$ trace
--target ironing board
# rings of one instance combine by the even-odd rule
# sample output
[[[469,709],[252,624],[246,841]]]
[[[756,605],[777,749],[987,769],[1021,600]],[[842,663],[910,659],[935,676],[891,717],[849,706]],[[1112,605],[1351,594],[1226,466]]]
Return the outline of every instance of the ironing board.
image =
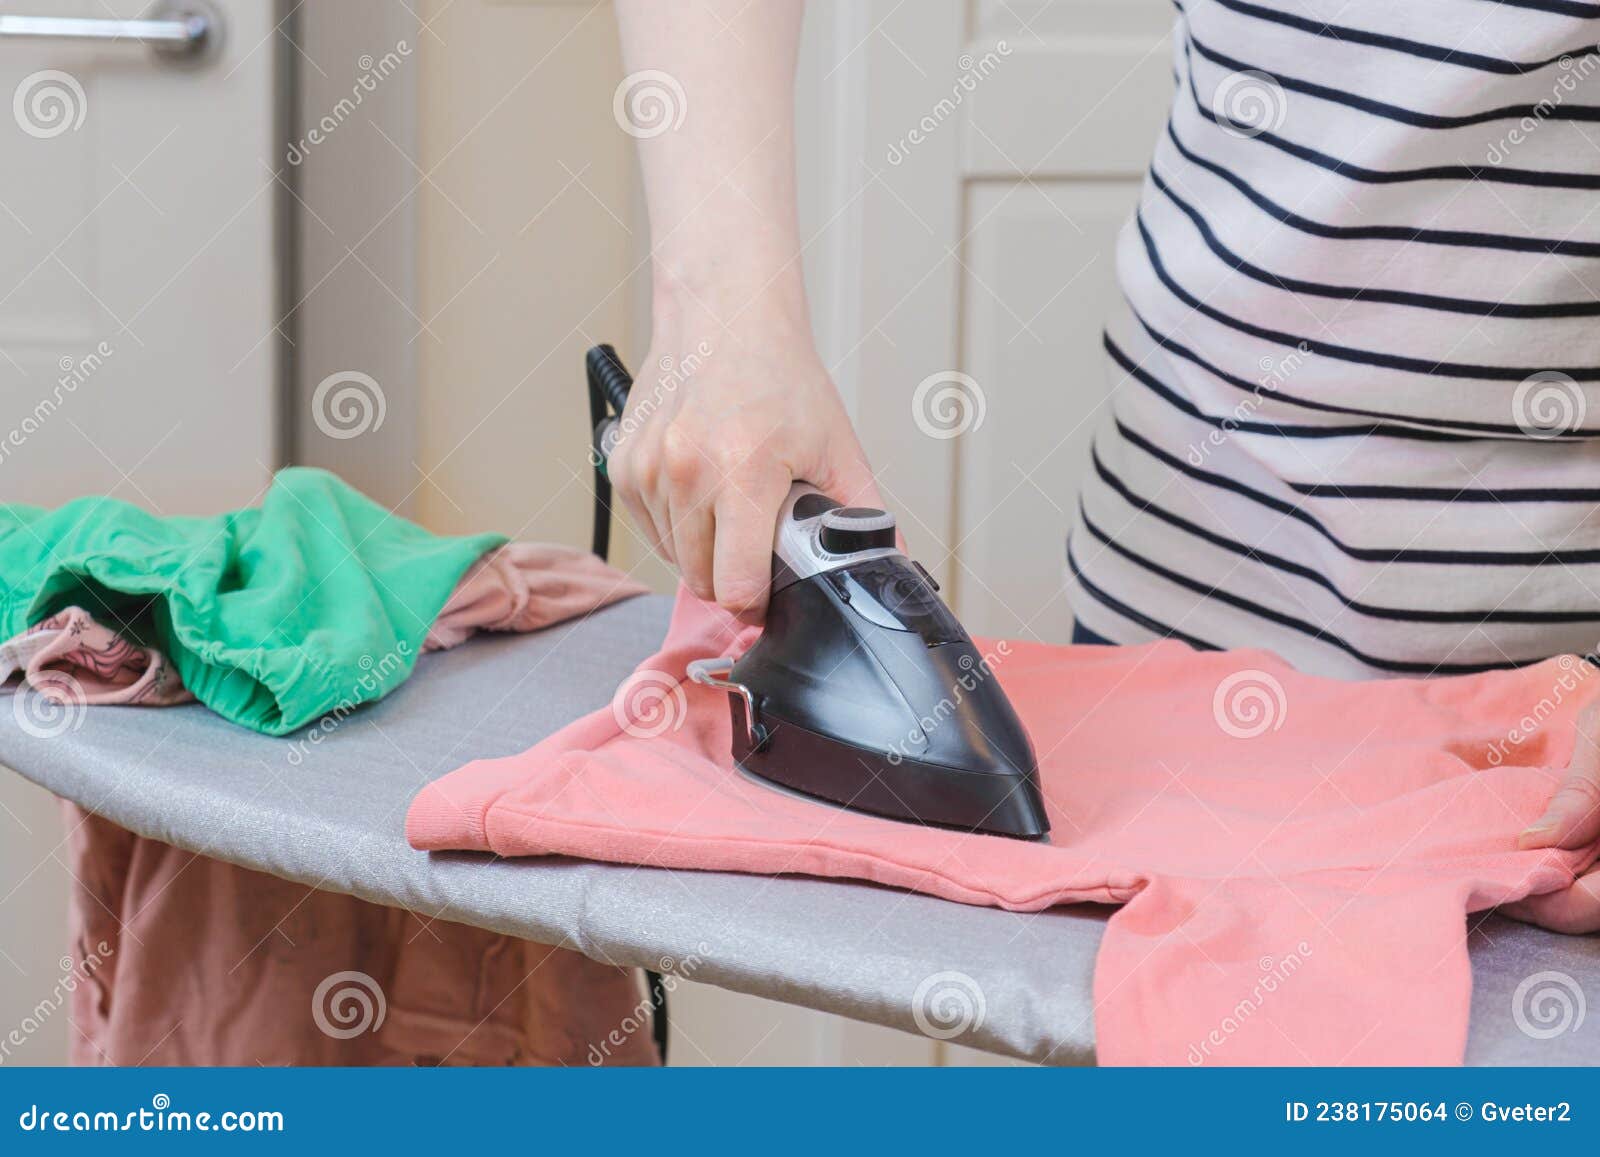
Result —
[[[302,735],[274,740],[241,730],[197,706],[155,710],[103,708],[82,712],[80,726],[57,737],[35,738],[0,720],[0,764],[142,835],[306,884],[542,942],[570,946],[599,960],[655,968],[693,959],[693,980],[913,1031],[917,987],[936,972],[970,976],[984,994],[984,1016],[957,1043],[1054,1064],[1093,1062],[1091,985],[1094,957],[1109,910],[1084,906],[1028,915],[971,907],[869,885],[801,878],[657,870],[552,859],[509,861],[471,854],[428,855],[411,850],[403,836],[403,816],[416,789],[473,758],[518,752],[610,700],[615,687],[665,634],[671,601],[651,595],[531,636],[481,638],[448,653],[424,656],[413,679],[385,700],[350,716],[313,745]],[[1600,938],[1559,937],[1497,917],[1475,917],[1470,940],[1475,983],[1468,1060],[1478,1064],[1590,1064],[1600,1052],[1600,1014],[1561,1036],[1539,1040],[1518,1029],[1511,1002],[1518,984],[1535,972],[1561,971],[1600,996]]]

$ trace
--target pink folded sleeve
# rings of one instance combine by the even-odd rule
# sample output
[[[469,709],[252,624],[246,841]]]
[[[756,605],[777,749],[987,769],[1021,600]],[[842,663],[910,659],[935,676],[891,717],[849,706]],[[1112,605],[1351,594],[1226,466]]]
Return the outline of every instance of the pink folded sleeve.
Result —
[[[513,542],[488,553],[466,572],[425,638],[424,651],[454,647],[479,630],[525,632],[536,630],[592,611],[622,599],[644,593],[646,588],[589,552],[555,544]]]
[[[1595,852],[1517,851],[1516,834],[1540,814],[1573,752],[1577,713],[1600,694],[1593,668],[1569,656],[1517,671],[1447,679],[1348,683],[1302,675],[1265,652],[1196,653],[1175,642],[1120,648],[979,642],[1033,736],[1054,834],[1049,845],[926,828],[856,814],[773,791],[737,773],[729,763],[730,718],[725,693],[684,681],[690,658],[741,652],[752,634],[715,608],[681,593],[666,643],[621,686],[614,702],[519,756],[473,762],[421,791],[408,816],[408,836],[419,849],[478,849],[508,856],[560,854],[631,864],[862,879],[964,902],[1028,911],[1084,900],[1124,904],[1110,920],[1097,965],[1095,1000],[1100,1059],[1107,1063],[1441,1063],[1461,1060],[1471,985],[1465,945],[1467,913],[1568,885]]]

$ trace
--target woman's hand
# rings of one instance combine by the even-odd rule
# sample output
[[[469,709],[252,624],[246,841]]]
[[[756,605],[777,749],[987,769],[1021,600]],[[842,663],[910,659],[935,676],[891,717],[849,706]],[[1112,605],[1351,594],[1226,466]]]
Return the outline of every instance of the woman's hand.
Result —
[[[633,518],[696,594],[754,620],[765,614],[776,516],[792,481],[801,478],[841,501],[878,501],[871,476],[836,390],[814,349],[806,306],[795,190],[794,83],[804,0],[701,0],[691,5],[667,5],[654,0],[617,0],[625,72],[615,103],[620,125],[637,138],[650,225],[653,293],[652,344],[632,392],[609,471]]]
[[[1569,775],[1551,799],[1543,816],[1521,834],[1518,846],[1525,849],[1554,848],[1573,850],[1585,848],[1600,840],[1600,701],[1581,712]],[[1577,934],[1600,931],[1600,864],[1595,865],[1564,890],[1524,899],[1499,909],[1509,916],[1559,932]]]
[[[610,475],[631,516],[658,552],[675,564],[690,591],[754,622],[764,614],[771,574],[771,551],[777,516],[793,480],[804,480],[844,503],[880,504],[873,478],[836,389],[816,353],[804,320],[776,310],[759,317],[747,312],[728,330],[697,304],[686,309],[658,301],[652,345],[640,368],[610,463]]]

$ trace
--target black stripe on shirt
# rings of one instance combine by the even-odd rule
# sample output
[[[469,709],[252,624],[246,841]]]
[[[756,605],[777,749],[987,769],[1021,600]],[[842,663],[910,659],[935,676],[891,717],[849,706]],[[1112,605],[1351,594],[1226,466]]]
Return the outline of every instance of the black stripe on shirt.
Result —
[[[1509,75],[1523,75],[1546,68],[1563,60],[1574,60],[1600,53],[1600,48],[1588,45],[1538,61],[1524,62],[1489,56],[1346,26],[1325,23],[1238,0],[1214,0],[1218,5],[1241,15],[1292,28],[1320,37],[1377,48],[1481,71]]]
[[[1121,600],[1114,597],[1087,578],[1077,564],[1070,535],[1067,542],[1067,562],[1070,571],[1087,593],[1109,610],[1145,629],[1167,638],[1173,638],[1184,642],[1196,650],[1217,651],[1219,647],[1167,625],[1137,610]]]
[[[1221,430],[1294,438],[1370,437],[1375,436],[1434,442],[1469,442],[1479,440],[1471,436],[1372,422],[1340,426],[1294,425],[1251,421],[1241,417],[1218,417],[1204,412],[1125,353],[1107,332],[1102,335],[1104,349],[1126,373],[1178,410]],[[1264,394],[1279,397],[1277,389],[1259,385],[1251,391],[1258,397]]]
[[[1303,346],[1311,351],[1337,360],[1435,377],[1493,381],[1521,381],[1541,372],[1561,373],[1577,381],[1600,381],[1600,366],[1534,367],[1498,366],[1428,360],[1339,345],[1263,327],[1233,317],[1208,305],[1182,287],[1166,268],[1141,212],[1135,213],[1135,221],[1144,243],[1152,270],[1173,295],[1191,309],[1233,330],[1266,340],[1294,347]]]
[[[1333,226],[1303,217],[1271,200],[1229,169],[1194,152],[1177,136],[1175,127],[1169,119],[1167,134],[1174,146],[1185,159],[1228,182],[1253,203],[1277,220],[1311,235],[1336,239],[1363,240],[1392,240],[1452,246],[1473,247],[1590,258],[1600,257],[1600,243],[1565,241],[1455,230],[1435,230],[1398,226]],[[1600,177],[1595,177],[1595,188],[1600,188]]]
[[[1600,300],[1527,304],[1490,302],[1397,290],[1340,286],[1280,276],[1251,263],[1223,243],[1200,212],[1174,192],[1152,164],[1148,174],[1154,186],[1188,217],[1212,252],[1234,269],[1257,281],[1287,291],[1340,300],[1394,304],[1476,316],[1514,318],[1600,317]]]
[[[1600,488],[1515,488],[1495,489],[1473,488],[1443,488],[1364,484],[1360,485],[1324,484],[1289,482],[1289,486],[1298,493],[1315,498],[1423,501],[1445,503],[1492,503],[1496,504],[1581,502],[1587,504],[1600,503]]]
[[[1360,601],[1349,596],[1321,572],[1259,547],[1251,547],[1212,531],[1160,506],[1153,501],[1137,494],[1101,460],[1097,446],[1091,445],[1091,459],[1098,478],[1138,511],[1227,552],[1309,581],[1327,591],[1345,607],[1365,617],[1381,620],[1423,623],[1465,623],[1479,625],[1491,623],[1542,624],[1584,623],[1600,621],[1600,607],[1593,612],[1492,609],[1447,611],[1384,607]]]
[[[1275,399],[1298,407],[1315,411],[1414,423],[1424,427],[1450,431],[1467,430],[1498,440],[1529,441],[1530,437],[1527,432],[1512,424],[1497,424],[1404,415],[1339,406],[1293,395],[1279,390],[1274,393]],[[1204,358],[1191,348],[1158,330],[1135,309],[1130,302],[1128,306],[1135,319],[1151,339],[1167,351],[1190,362],[1227,384],[1250,393],[1257,392],[1258,385],[1225,371]],[[1600,435],[1600,431],[1577,430],[1558,437],[1537,439],[1544,442],[1586,441]]]
[[[1396,674],[1439,675],[1470,674],[1529,665],[1543,659],[1470,664],[1392,660],[1368,654],[1326,629],[1213,586],[1206,585],[1132,552],[1098,530],[1085,516],[1084,525],[1108,548],[1144,570],[1210,601],[1218,601],[1253,616],[1287,628],[1334,647],[1372,668]],[[1069,562],[1071,558],[1071,544],[1069,539]]]
[[[1587,19],[1600,19],[1600,5],[1585,3],[1580,0],[1485,0],[1485,2],[1561,15],[1567,15]]]
[[[1523,169],[1506,166],[1441,165],[1402,170],[1378,170],[1366,168],[1286,139],[1268,131],[1253,134],[1251,139],[1346,178],[1364,183],[1383,184],[1430,180],[1471,180],[1536,187],[1570,188],[1584,190],[1600,189],[1600,175]],[[1187,85],[1194,108],[1203,119],[1219,126],[1223,125],[1222,119],[1201,99],[1194,79],[1192,58],[1186,45]],[[1592,252],[1578,255],[1594,256]]]
[[[1206,45],[1188,28],[1185,39],[1206,59],[1233,72],[1256,72],[1271,79],[1284,89],[1355,109],[1376,117],[1425,129],[1445,130],[1504,120],[1520,120],[1524,118],[1589,122],[1600,121],[1600,106],[1545,103],[1541,105],[1513,105],[1453,116],[1424,113],[1267,70],[1229,56]]]
[[[1119,417],[1114,424],[1126,441],[1186,476],[1211,486],[1237,495],[1304,524],[1324,538],[1341,552],[1358,561],[1400,564],[1430,564],[1504,566],[1582,565],[1600,563],[1600,549],[1520,551],[1464,551],[1406,548],[1367,548],[1348,545],[1303,508],[1256,490],[1234,479],[1198,468],[1173,455],[1132,430]]]

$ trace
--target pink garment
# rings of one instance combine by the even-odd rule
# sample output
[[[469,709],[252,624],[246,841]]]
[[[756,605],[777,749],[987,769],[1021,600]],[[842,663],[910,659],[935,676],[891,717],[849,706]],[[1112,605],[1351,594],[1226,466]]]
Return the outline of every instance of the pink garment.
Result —
[[[593,611],[621,599],[643,593],[647,589],[591,553],[555,544],[511,543],[487,553],[465,573],[424,639],[424,652],[455,647],[480,630],[526,632]],[[194,701],[177,672],[159,650],[136,646],[77,606],[71,606],[0,645],[0,686],[16,674],[48,699],[81,705],[167,706]]]
[[[146,706],[166,706],[193,701],[193,696],[184,688],[177,673],[161,652],[126,641],[117,631],[99,623],[84,609],[72,606],[28,628],[25,632],[0,644],[0,686],[17,673],[37,691],[56,702],[89,705],[132,704]]]
[[[753,635],[717,609],[681,593],[666,643],[619,691],[618,700],[520,755],[471,763],[421,791],[408,816],[408,837],[418,849],[476,849],[508,856],[558,854],[654,866],[846,877],[921,891],[961,902],[1030,911],[1083,900],[1117,904],[1099,953],[1095,981],[1096,1032],[1101,1063],[1460,1064],[1470,1003],[1465,914],[1569,885],[1596,852],[1517,851],[1516,833],[1540,815],[1574,749],[1577,712],[1600,696],[1593,668],[1570,656],[1518,671],[1445,679],[1350,683],[1303,675],[1264,651],[1197,653],[1174,641],[1127,648],[979,642],[1034,737],[1054,831],[1051,845],[923,828],[813,804],[757,785],[731,771],[729,702],[723,692],[682,681],[690,658],[741,652]],[[648,686],[653,706],[630,736],[628,699]]]
[[[528,1065],[655,1064],[649,1007],[635,971],[590,960],[580,954],[292,883],[145,839],[67,804],[68,840],[73,856],[71,997],[71,1061],[82,1065]]]
[[[441,1064],[654,1064],[649,1008],[634,971],[596,962],[575,953],[307,887],[140,837],[67,804],[72,876],[72,1060],[84,1064],[306,1065]],[[479,629],[532,631],[593,610],[645,589],[587,552],[534,544],[511,544],[486,556],[465,575],[427,638],[424,650],[455,646]],[[189,698],[159,654],[131,646],[75,607],[0,647],[0,672],[22,669],[34,687],[78,702],[165,704]]]
[[[646,588],[590,552],[555,544],[514,542],[488,553],[466,572],[425,638],[423,651],[452,648],[480,630],[526,632],[588,613],[624,598],[644,593]]]

